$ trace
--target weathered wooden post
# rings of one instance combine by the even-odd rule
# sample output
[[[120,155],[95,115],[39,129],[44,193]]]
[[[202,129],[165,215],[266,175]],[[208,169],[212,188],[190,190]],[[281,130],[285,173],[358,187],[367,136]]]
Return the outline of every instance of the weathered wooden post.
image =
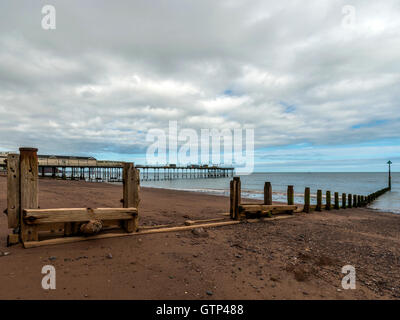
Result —
[[[230,183],[230,218],[232,219],[234,218],[233,214],[234,210],[234,197],[235,193],[234,184],[234,180],[231,180]]]
[[[288,185],[287,194],[287,199],[288,205],[293,205],[294,203],[294,188],[291,184],[289,187]]]
[[[38,209],[38,165],[37,148],[20,148],[20,203],[20,226],[21,224],[20,236],[22,241],[38,241],[38,230],[36,226],[27,225],[24,221],[24,209]]]
[[[345,209],[346,209],[346,193],[343,193],[342,196],[342,208]]]
[[[316,211],[322,211],[322,190],[317,190],[317,202]]]
[[[241,203],[241,182],[240,177],[234,177],[235,188],[234,205],[234,219],[236,220],[240,220],[239,207],[239,206]]]
[[[335,200],[334,208],[336,209],[340,209],[339,200],[339,193],[337,192],[334,193],[334,199],[335,197],[334,202]]]
[[[331,191],[326,191],[326,210],[331,210]]]
[[[389,167],[389,172],[388,183],[388,187],[390,191],[392,187],[391,178],[391,165],[392,163],[389,159],[388,163]]]
[[[358,199],[357,195],[353,195],[353,207],[357,208],[358,206]]]
[[[359,194],[357,197],[357,207],[361,207],[362,206],[361,203],[361,197]]]
[[[352,208],[352,194],[348,194],[348,208]]]
[[[264,187],[264,204],[267,205],[272,205],[272,187],[270,182],[265,182]]]
[[[310,211],[310,188],[308,187],[305,188],[304,199],[304,207],[303,211],[306,213],[309,213]]]
[[[133,163],[123,163],[123,208],[138,208],[140,200],[139,197],[140,175],[139,170],[135,168]],[[123,222],[123,228],[129,233],[137,231],[138,227],[138,213],[129,220]]]
[[[7,244],[8,246],[19,242],[19,236],[16,232],[20,224],[20,158],[19,154],[9,154],[7,158],[7,206],[8,228],[14,228],[14,233],[7,235]]]

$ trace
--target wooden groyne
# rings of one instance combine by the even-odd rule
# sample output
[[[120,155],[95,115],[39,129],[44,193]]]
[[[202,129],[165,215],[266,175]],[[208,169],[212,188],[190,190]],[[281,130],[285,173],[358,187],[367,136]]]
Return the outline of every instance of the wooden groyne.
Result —
[[[273,205],[272,200],[272,186],[270,182],[265,182],[264,189],[264,203],[243,203],[241,197],[241,182],[239,177],[234,177],[230,184],[230,216],[232,219],[239,220],[257,217],[270,217],[277,214],[292,214],[298,212],[310,213],[311,211],[334,210],[365,207],[387,192],[391,190],[391,179],[389,179],[389,186],[367,195],[351,194],[342,193],[341,195],[337,192],[326,191],[325,202],[323,204],[323,192],[321,189],[317,190],[316,199],[316,205],[311,205],[311,189],[307,186],[304,191],[304,205],[295,204],[294,197],[294,186],[290,185],[287,188],[287,204],[279,204]],[[332,194],[334,195],[332,200]]]
[[[128,234],[138,231],[139,181],[139,172],[132,163],[124,163],[123,170],[123,191],[122,198],[123,208],[119,208],[119,204],[111,208],[73,208],[47,209],[39,208],[39,190],[38,186],[39,174],[39,164],[36,148],[20,148],[20,154],[9,154],[7,160],[7,207],[6,212],[8,220],[8,228],[13,229],[13,233],[9,234],[7,240],[8,245],[20,243],[26,246],[39,243],[43,238],[57,236],[62,243],[65,237],[96,234],[103,229],[121,229]]]

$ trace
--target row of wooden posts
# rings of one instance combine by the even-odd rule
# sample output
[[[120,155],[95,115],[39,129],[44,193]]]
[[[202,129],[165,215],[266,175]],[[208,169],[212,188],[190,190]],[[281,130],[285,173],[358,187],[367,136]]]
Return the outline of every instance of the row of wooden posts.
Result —
[[[277,213],[285,213],[292,214],[301,207],[294,204],[294,186],[290,185],[287,189],[287,205],[273,205],[272,200],[272,186],[270,182],[265,182],[264,187],[264,200],[262,204],[248,203],[242,203],[241,194],[241,184],[240,177],[234,177],[230,184],[230,218],[238,220],[256,214],[259,216],[270,216]],[[390,186],[366,196],[364,195],[342,193],[341,198],[338,191],[334,193],[333,204],[332,201],[332,191],[326,191],[325,202],[323,204],[323,194],[322,190],[317,190],[317,205],[311,205],[311,191],[309,187],[305,187],[304,198],[304,203],[302,211],[306,213],[313,211],[318,211],[336,209],[357,208],[366,206],[391,189]]]
[[[366,196],[365,195],[349,194],[344,193],[340,196],[339,192],[335,192],[333,199],[334,201],[332,205],[332,195],[331,191],[326,191],[326,197],[325,204],[323,204],[322,198],[323,190],[317,190],[317,205],[311,205],[311,191],[309,187],[306,187],[304,194],[304,207],[303,212],[308,213],[313,210],[317,211],[336,209],[336,210],[340,209],[353,208],[364,207],[371,203],[380,196],[390,190],[390,188],[385,188],[373,193]],[[287,201],[289,205],[294,204],[294,186],[288,186],[287,193]],[[269,185],[270,187],[270,183],[266,183],[265,186]]]

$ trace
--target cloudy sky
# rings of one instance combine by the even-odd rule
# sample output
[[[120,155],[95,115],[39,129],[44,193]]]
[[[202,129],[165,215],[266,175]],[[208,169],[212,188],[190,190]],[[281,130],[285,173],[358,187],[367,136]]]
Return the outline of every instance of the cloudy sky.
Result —
[[[131,160],[145,164],[146,134],[151,128],[166,129],[170,120],[177,120],[179,128],[216,128],[220,129],[253,128],[255,135],[255,162],[258,171],[384,171],[389,157],[394,163],[394,169],[399,172],[400,151],[400,2],[396,0],[376,1],[305,0],[271,1],[211,0],[75,1],[29,1],[1,0],[0,8],[0,151],[16,150],[20,146],[37,146],[41,154],[93,155],[102,159]],[[42,7],[49,4],[56,8],[56,30],[42,29]]]

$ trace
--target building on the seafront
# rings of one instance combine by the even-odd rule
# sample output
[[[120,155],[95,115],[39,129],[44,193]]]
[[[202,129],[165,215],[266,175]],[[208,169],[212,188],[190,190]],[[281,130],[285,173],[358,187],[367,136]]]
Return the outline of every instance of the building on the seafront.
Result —
[[[44,166],[48,165],[49,166],[95,166],[99,164],[96,158],[92,157],[67,156],[51,155],[38,155],[39,165]],[[7,157],[10,152],[0,152],[0,166],[5,166]]]

